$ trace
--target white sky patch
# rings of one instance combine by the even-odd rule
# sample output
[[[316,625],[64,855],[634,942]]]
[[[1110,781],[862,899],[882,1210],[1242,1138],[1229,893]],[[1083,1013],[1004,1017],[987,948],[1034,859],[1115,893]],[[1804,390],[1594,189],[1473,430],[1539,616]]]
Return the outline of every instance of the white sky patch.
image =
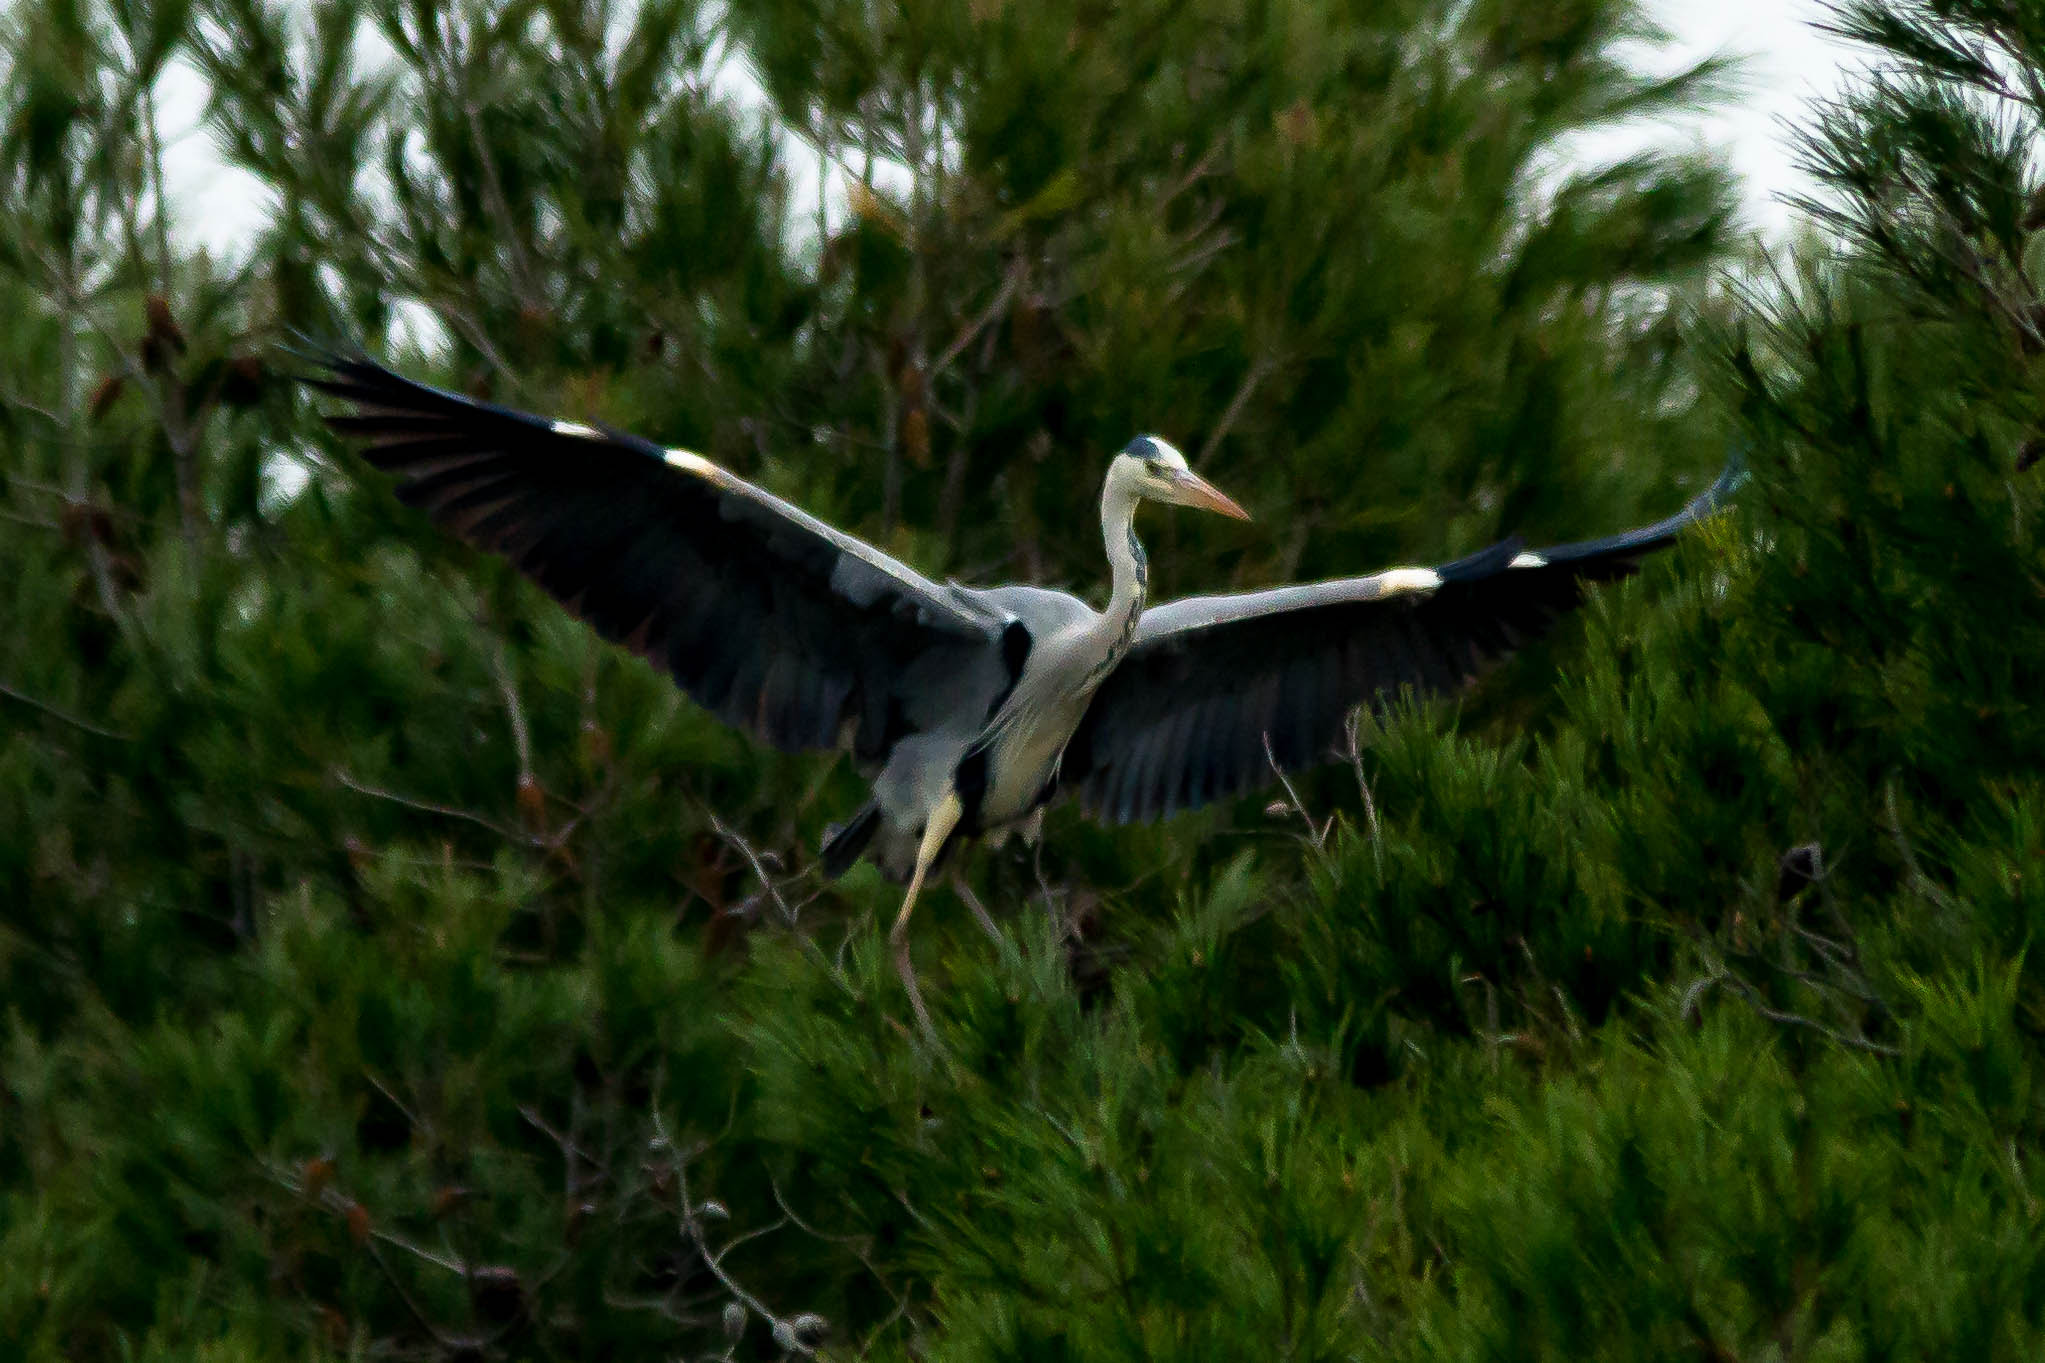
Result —
[[[1827,12],[1820,0],[1644,0],[1649,16],[1671,35],[1670,43],[1633,52],[1637,68],[1652,74],[1670,74],[1716,53],[1736,59],[1738,96],[1703,114],[1581,134],[1556,147],[1542,180],[1611,164],[1647,148],[1722,153],[1737,178],[1744,222],[1768,244],[1783,244],[1799,225],[1784,197],[1813,190],[1814,184],[1796,168],[1787,123],[1801,118],[1812,99],[1834,95],[1864,64],[1852,47],[1815,30]],[[198,70],[182,58],[167,66],[156,92],[174,230],[186,243],[224,261],[244,258],[275,215],[276,196],[259,177],[227,163],[205,123],[208,84]],[[912,178],[906,165],[880,156],[851,165],[832,161],[780,120],[750,60],[717,44],[710,50],[707,92],[776,131],[788,191],[788,247],[812,261],[826,239],[850,219],[846,182],[864,179],[890,200],[906,199]],[[279,449],[262,463],[259,506],[275,515],[302,493],[320,464],[309,455]],[[409,298],[395,304],[391,341],[406,349],[433,350],[446,341],[446,327],[430,309]],[[1399,568],[1380,575],[1387,592],[1427,592],[1441,585],[1432,568]],[[693,451],[676,448],[663,455],[669,465],[715,482],[730,475]],[[366,27],[357,39],[357,66],[365,70],[391,58],[383,37]],[[601,433],[580,423],[558,422],[553,429],[562,434],[597,438]],[[1511,567],[1539,566],[1540,556],[1521,553]]]
[[[1671,35],[1669,44],[1634,49],[1635,68],[1654,75],[1669,75],[1716,54],[1734,59],[1735,96],[1704,113],[1685,116],[1659,127],[1650,124],[1582,133],[1563,146],[1557,169],[1566,171],[1608,165],[1646,149],[1722,153],[1736,176],[1745,222],[1769,243],[1782,244],[1798,230],[1798,221],[1784,196],[1814,191],[1815,183],[1797,167],[1788,124],[1803,121],[1811,100],[1833,96],[1863,66],[1863,55],[1853,46],[1817,30],[1830,12],[1819,0],[1722,0],[1708,5],[1691,0],[1645,0],[1649,17]]]
[[[275,518],[304,491],[314,477],[314,472],[319,466],[317,457],[308,451],[274,448],[259,467],[258,510],[265,518]]]
[[[728,48],[721,37],[710,48],[708,90],[715,97],[764,118],[776,132],[783,169],[789,188],[789,225],[793,248],[809,256],[821,250],[826,238],[845,227],[851,216],[845,185],[848,180],[868,182],[890,200],[907,199],[913,177],[906,164],[879,155],[850,166],[828,159],[816,145],[782,121],[755,67],[746,53]]]
[[[236,258],[246,251],[271,220],[277,198],[255,175],[226,163],[205,124],[207,81],[189,62],[181,58],[165,67],[157,92],[166,192],[173,205],[173,223],[184,240],[218,258]]]
[[[1744,223],[1767,243],[1780,246],[1796,232],[1799,223],[1784,197],[1813,190],[1814,184],[1797,169],[1786,122],[1800,119],[1812,99],[1834,95],[1865,64],[1852,47],[1815,30],[1827,12],[1820,0],[1645,0],[1648,15],[1672,36],[1666,46],[1637,48],[1635,63],[1650,74],[1669,74],[1715,53],[1736,58],[1739,95],[1706,113],[1624,128],[1588,131],[1559,145],[1542,179],[1605,166],[1648,148],[1721,153],[1737,178]],[[166,183],[178,236],[219,259],[243,258],[272,220],[277,198],[258,177],[228,164],[205,125],[207,86],[201,73],[182,59],[167,67],[157,92]],[[815,146],[781,123],[751,62],[719,45],[710,51],[708,92],[777,129],[789,193],[789,248],[808,259],[850,218],[846,183],[863,178],[890,200],[908,196],[908,167],[882,157],[850,165],[828,161]],[[391,340],[402,346],[433,350],[447,335],[441,320],[415,300],[398,302]],[[265,461],[263,499],[274,505],[295,498],[310,476],[305,463],[286,457]],[[667,462],[701,476],[716,477],[723,471],[689,451],[674,450]],[[1430,590],[1440,582],[1431,569],[1400,569],[1398,590]],[[358,60],[367,67],[389,56],[380,34],[358,36]]]
[[[1769,242],[1784,242],[1797,228],[1783,197],[1812,187],[1798,170],[1783,121],[1799,119],[1811,98],[1836,94],[1846,73],[1859,68],[1853,49],[1812,27],[1827,12],[1819,0],[1647,0],[1647,13],[1673,36],[1671,44],[1636,51],[1639,68],[1661,75],[1718,52],[1740,59],[1740,95],[1710,112],[1656,125],[1585,132],[1556,150],[1554,174],[1606,165],[1646,148],[1721,151],[1738,177],[1746,220]],[[276,200],[257,177],[227,165],[203,125],[206,85],[198,72],[182,61],[168,68],[158,94],[166,148],[166,178],[183,238],[221,257],[245,252],[270,219]],[[891,199],[907,191],[907,168],[885,159],[854,166],[832,165],[800,136],[784,132],[781,147],[791,193],[791,226],[800,239],[792,245],[814,249],[824,233],[841,227],[848,215],[843,180],[867,175]],[[748,61],[721,48],[713,50],[709,90],[737,106],[774,118],[764,89]]]

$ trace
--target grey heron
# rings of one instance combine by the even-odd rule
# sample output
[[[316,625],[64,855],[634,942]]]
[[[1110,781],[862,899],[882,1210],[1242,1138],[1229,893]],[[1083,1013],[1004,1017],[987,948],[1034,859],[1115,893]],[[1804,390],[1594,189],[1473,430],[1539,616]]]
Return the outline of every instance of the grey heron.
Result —
[[[1581,600],[1585,583],[1622,577],[1718,503],[1731,475],[1670,518],[1616,536],[1530,551],[1514,538],[1437,567],[1399,567],[1364,576],[1148,605],[1146,558],[1133,526],[1139,503],[1153,501],[1248,517],[1159,436],[1138,436],[1110,460],[1099,507],[1112,584],[1104,610],[1043,586],[940,584],[695,453],[611,429],[496,406],[412,381],[365,357],[319,353],[309,383],[353,408],[325,419],[395,481],[395,494],[468,543],[503,556],[604,637],[646,656],[711,713],[785,751],[849,747],[873,777],[871,800],[825,840],[823,867],[836,876],[865,854],[907,887],[890,933],[894,961],[921,1026],[932,1029],[909,958],[908,922],[929,871],[955,841],[1019,830],[1034,838],[1046,803],[1063,791],[1109,822],[1153,819],[1246,792],[1287,771],[1333,757],[1350,711],[1407,687],[1438,694],[1464,685]]]

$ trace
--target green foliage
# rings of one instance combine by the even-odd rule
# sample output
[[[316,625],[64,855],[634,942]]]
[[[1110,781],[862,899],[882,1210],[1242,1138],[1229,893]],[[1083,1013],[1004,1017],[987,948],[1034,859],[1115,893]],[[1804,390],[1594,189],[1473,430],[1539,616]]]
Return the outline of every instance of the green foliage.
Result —
[[[1815,116],[1806,139],[1838,253],[1792,261],[1766,296],[1720,298],[1727,187],[1710,164],[1658,155],[1557,178],[1561,142],[1591,126],[1682,111],[1713,92],[1715,67],[1646,81],[1621,60],[1646,29],[1631,4],[947,5],[104,4],[27,0],[8,14],[0,99],[0,869],[0,1342],[26,1358],[582,1357],[2026,1358],[2045,1342],[2037,1165],[2045,998],[2032,965],[2045,837],[2035,476],[2042,426],[2034,162],[2045,48],[2022,7],[1859,2],[1838,15],[1888,73]],[[1245,807],[1112,831],[1056,810],[1044,852],[977,854],[965,876],[1003,921],[992,943],[939,891],[916,942],[945,1047],[915,1038],[881,936],[895,894],[868,870],[823,885],[809,849],[859,795],[844,764],[760,752],[518,582],[405,514],[321,432],[273,344],[288,328],[357,337],[451,386],[686,441],[938,573],[1097,584],[1096,494],[1105,451],[1159,426],[1265,520],[1145,522],[1168,591],[1434,560],[1509,531],[1566,539],[1666,511],[1737,442],[1754,472],[1740,505],[1459,705],[1403,706],[1360,721],[1356,757]],[[226,261],[190,252],[162,192],[157,102],[174,65],[202,75],[220,148],[275,199],[263,237]],[[735,54],[751,62],[765,101],[723,94]],[[814,199],[793,136],[827,168]]]

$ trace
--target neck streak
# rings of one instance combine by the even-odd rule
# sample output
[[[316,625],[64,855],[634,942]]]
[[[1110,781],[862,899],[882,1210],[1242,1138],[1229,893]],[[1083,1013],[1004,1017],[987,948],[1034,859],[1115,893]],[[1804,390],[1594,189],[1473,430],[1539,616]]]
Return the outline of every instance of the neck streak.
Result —
[[[1102,505],[1102,529],[1112,572],[1111,597],[1097,628],[1106,636],[1104,655],[1088,681],[1104,676],[1126,651],[1147,600],[1148,577],[1146,556],[1134,532],[1135,498],[1112,486],[1104,493]]]

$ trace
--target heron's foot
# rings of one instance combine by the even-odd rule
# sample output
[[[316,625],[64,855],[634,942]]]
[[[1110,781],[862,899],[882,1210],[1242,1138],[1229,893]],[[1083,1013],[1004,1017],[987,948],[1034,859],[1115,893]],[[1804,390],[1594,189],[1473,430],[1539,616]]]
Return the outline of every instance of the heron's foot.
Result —
[[[926,1039],[934,1044],[940,1043],[938,1036],[922,997],[911,957],[906,918],[897,921],[895,930],[890,934],[894,963],[921,1031]]]

